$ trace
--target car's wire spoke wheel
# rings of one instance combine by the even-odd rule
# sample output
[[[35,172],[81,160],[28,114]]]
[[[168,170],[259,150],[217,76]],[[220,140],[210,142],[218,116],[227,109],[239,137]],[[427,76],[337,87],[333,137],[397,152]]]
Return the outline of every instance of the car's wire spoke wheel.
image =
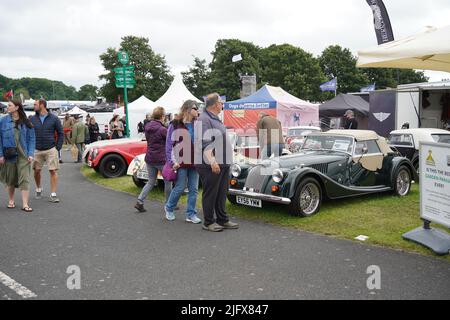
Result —
[[[396,181],[397,189],[397,194],[400,196],[404,196],[408,194],[410,189],[411,184],[411,180],[410,175],[407,169],[403,168],[399,170]]]
[[[320,203],[320,191],[317,185],[313,183],[308,183],[303,186],[303,187],[300,194],[300,208],[302,212],[306,215],[310,215],[314,214],[318,207]]]

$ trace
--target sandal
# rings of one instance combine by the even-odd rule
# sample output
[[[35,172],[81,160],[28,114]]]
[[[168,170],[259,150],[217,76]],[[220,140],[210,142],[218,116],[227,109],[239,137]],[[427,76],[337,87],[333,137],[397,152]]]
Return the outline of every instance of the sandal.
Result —
[[[21,209],[27,213],[29,213],[33,212],[33,209],[31,207],[28,206]]]
[[[14,209],[16,207],[14,201],[13,203],[9,203],[7,207],[9,209]]]

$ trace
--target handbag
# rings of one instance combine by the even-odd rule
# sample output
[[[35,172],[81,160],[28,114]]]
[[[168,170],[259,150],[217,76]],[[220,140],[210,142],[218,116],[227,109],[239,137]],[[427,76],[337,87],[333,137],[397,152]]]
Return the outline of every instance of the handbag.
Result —
[[[173,169],[169,163],[168,162],[164,165],[163,169],[162,174],[164,180],[168,181],[173,182],[177,180],[177,171],[173,170]]]
[[[7,160],[13,160],[13,159],[17,158],[18,154],[17,149],[16,147],[7,147],[3,149],[4,158]]]
[[[78,148],[74,145],[72,145],[71,150],[70,149],[72,158],[75,162],[78,158],[78,152],[79,152]]]

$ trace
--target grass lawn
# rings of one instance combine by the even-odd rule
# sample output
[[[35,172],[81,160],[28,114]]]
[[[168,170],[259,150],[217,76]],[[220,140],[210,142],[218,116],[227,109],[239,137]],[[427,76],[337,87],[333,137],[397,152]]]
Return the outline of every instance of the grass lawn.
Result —
[[[370,237],[365,243],[428,255],[435,256],[431,251],[419,245],[402,239],[402,234],[418,227],[422,224],[419,215],[419,189],[416,183],[407,197],[401,198],[387,194],[379,194],[349,199],[324,202],[318,214],[309,218],[301,218],[290,216],[283,207],[269,204],[262,209],[252,208],[227,203],[227,210],[230,215],[244,219],[261,221],[285,227],[293,228],[340,238],[353,240],[359,235],[365,235]],[[80,170],[86,178],[95,183],[108,188],[132,194],[137,196],[141,190],[134,185],[131,177],[127,176],[115,179],[105,179],[93,170],[85,167]],[[150,200],[164,201],[164,196],[162,188],[155,188],[149,195]],[[201,191],[199,192],[198,206],[201,207]],[[186,204],[186,197],[181,197],[181,203]],[[449,255],[442,258],[450,261]],[[131,208],[135,203],[130,203]]]

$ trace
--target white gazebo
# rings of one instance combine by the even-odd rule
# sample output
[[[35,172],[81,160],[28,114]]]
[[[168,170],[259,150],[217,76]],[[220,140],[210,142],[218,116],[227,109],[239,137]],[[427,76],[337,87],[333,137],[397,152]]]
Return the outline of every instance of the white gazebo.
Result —
[[[160,106],[164,108],[167,114],[171,114],[178,113],[183,103],[188,100],[193,100],[201,104],[201,101],[192,94],[186,87],[183,81],[181,74],[177,74],[174,79],[171,85],[165,93],[165,94],[158,99],[155,103],[155,105]]]
[[[65,114],[74,115],[79,115],[83,116],[87,115],[87,112],[83,110],[78,107],[74,106],[76,107],[74,107]]]
[[[128,112],[129,120],[128,118],[130,133],[130,137],[133,138],[137,137],[138,135],[137,127],[138,123],[144,120],[147,113],[151,113],[156,106],[154,102],[143,95],[143,96],[128,104]],[[117,114],[124,117],[124,107],[121,107],[113,110],[113,114]]]

